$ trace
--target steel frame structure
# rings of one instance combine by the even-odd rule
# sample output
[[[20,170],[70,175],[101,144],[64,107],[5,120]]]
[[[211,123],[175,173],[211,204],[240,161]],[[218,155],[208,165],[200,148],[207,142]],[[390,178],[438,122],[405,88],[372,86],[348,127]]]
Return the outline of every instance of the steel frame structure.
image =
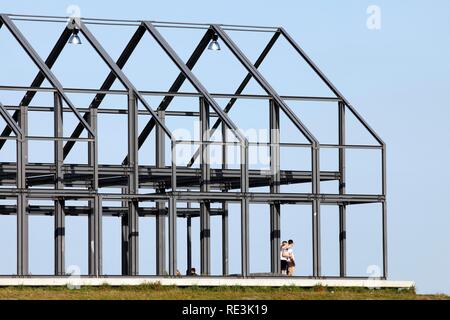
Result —
[[[338,205],[339,212],[340,277],[346,277],[346,207],[352,204],[381,203],[383,266],[382,278],[387,278],[386,146],[384,142],[283,28],[229,25],[35,16],[0,14],[0,28],[7,28],[40,70],[29,87],[1,86],[0,92],[26,92],[19,105],[3,105],[0,98],[0,115],[7,124],[0,137],[0,152],[7,140],[15,140],[17,148],[16,163],[0,162],[0,199],[14,199],[17,205],[0,205],[0,215],[17,215],[17,276],[28,276],[28,215],[54,215],[55,275],[65,275],[65,217],[71,215],[88,215],[88,233],[89,237],[88,272],[90,276],[102,276],[102,217],[109,215],[120,217],[122,228],[122,275],[139,275],[138,260],[139,216],[154,216],[156,220],[156,274],[166,275],[166,245],[168,246],[168,275],[175,275],[177,268],[177,218],[187,218],[187,267],[192,266],[191,219],[200,217],[200,237],[201,275],[211,275],[210,218],[214,215],[222,216],[222,274],[229,275],[228,258],[228,204],[232,202],[241,203],[241,277],[250,276],[249,261],[249,203],[262,203],[270,205],[270,228],[271,274],[279,276],[280,216],[282,204],[311,204],[313,268],[312,277],[321,277],[320,211],[321,205]],[[280,96],[257,69],[280,37],[284,37],[290,45],[336,96],[333,97]],[[51,70],[76,27],[111,70],[99,89],[77,88],[64,88]],[[167,92],[138,91],[122,70],[145,33],[150,34],[181,72]],[[248,169],[249,148],[255,143],[249,142],[228,115],[238,99],[258,99],[268,101],[270,120],[270,172]],[[221,41],[247,70],[248,74],[233,93],[210,93],[191,71],[208,45],[213,35],[217,35]],[[346,149],[380,149],[382,186],[381,194],[347,194],[346,189]],[[338,145],[321,144],[286,103],[291,100],[336,102],[338,109]],[[98,163],[97,117],[99,113],[126,114],[128,119],[128,152],[121,164],[107,165]],[[17,20],[66,23],[60,36],[45,61],[40,57],[13,22]],[[117,61],[113,60],[88,28],[89,24],[137,26],[136,30]],[[164,27],[204,29],[205,33],[190,57],[185,63],[157,30]],[[274,35],[253,64],[227,34],[227,30],[270,32]],[[199,118],[201,125],[201,141],[178,141],[165,124],[165,117],[195,116]],[[280,169],[280,149],[283,145],[309,148],[311,152],[311,171],[285,171]],[[377,145],[346,145],[345,112],[352,113],[377,142]],[[54,112],[54,137],[33,137],[28,135],[28,112]],[[34,139],[54,141],[54,163],[28,163],[28,141]],[[284,113],[305,137],[309,143],[280,143],[280,112]],[[139,165],[138,151],[154,129],[156,133],[155,154],[155,166]],[[339,171],[321,171],[319,161],[320,149],[337,147],[339,154]],[[64,161],[77,141],[88,142],[88,164],[65,165]],[[199,113],[167,110],[172,100],[178,96],[198,97]],[[200,147],[186,166],[176,166],[177,144],[196,143]],[[108,94],[127,95],[128,109],[98,108]],[[88,108],[77,108],[68,97],[67,93],[90,93],[96,95]],[[66,112],[72,112],[80,122],[70,137],[64,137],[62,116]],[[214,143],[222,147],[222,168],[214,169],[209,166],[209,149]],[[54,106],[38,107],[30,105],[37,92],[51,92],[54,96]],[[240,169],[229,169],[227,163],[227,148],[232,144],[240,149]],[[284,184],[296,184],[310,182],[312,186],[310,193],[282,193],[279,187]],[[320,181],[339,181],[339,194],[323,194],[320,189]],[[250,95],[242,93],[252,78],[266,91],[266,95]],[[144,96],[165,96],[159,106],[154,109],[146,101]],[[165,139],[171,139],[171,166],[165,166]],[[136,121],[141,114],[150,115],[151,119],[139,133]],[[194,93],[177,92],[187,79],[198,92]],[[30,205],[29,200],[44,199],[55,201],[53,206]],[[89,201],[87,206],[69,206],[64,203],[69,200]],[[210,139],[217,129],[222,130],[222,142],[217,142]],[[118,79],[126,90],[111,90],[112,84]],[[121,194],[99,191],[107,187],[121,188]],[[270,186],[270,192],[254,192],[250,189],[262,186]],[[223,110],[215,98],[228,98],[229,102]],[[103,201],[117,201],[123,204],[119,207],[104,206]],[[227,141],[226,130],[231,131],[237,141]],[[139,206],[145,202],[153,202],[155,207]],[[221,203],[221,208],[211,208],[211,203]],[[41,87],[46,78],[52,87]],[[88,138],[80,138],[84,129],[88,132]],[[200,168],[192,167],[197,158],[200,162]],[[168,224],[168,240],[166,244],[165,223]],[[200,203],[200,208],[191,207],[191,202]],[[181,202],[188,203],[187,207],[178,207]],[[216,118],[215,124],[210,125],[210,118]],[[138,109],[138,102],[144,106],[145,110]],[[143,192],[147,187],[155,192]]]

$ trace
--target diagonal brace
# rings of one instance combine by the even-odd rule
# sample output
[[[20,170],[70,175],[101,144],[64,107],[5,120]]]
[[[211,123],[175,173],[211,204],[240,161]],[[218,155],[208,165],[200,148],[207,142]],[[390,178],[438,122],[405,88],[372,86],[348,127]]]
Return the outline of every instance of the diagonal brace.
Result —
[[[116,63],[119,68],[122,69],[130,57],[134,50],[137,46],[145,32],[145,28],[140,25],[122,52]],[[114,82],[117,78],[114,72],[111,71],[101,86],[99,90],[109,90],[112,86]],[[91,102],[90,105],[91,108],[98,108],[106,95],[107,94],[101,93],[97,93]],[[76,142],[76,140],[70,140],[65,143],[64,148],[63,156],[65,159],[72,149]],[[84,127],[79,123],[72,133],[70,138],[75,139],[79,137],[84,129]],[[91,112],[86,112],[83,117],[87,122]]]
[[[196,89],[199,93],[200,92],[208,103],[229,128],[231,129],[238,140],[246,146],[249,144],[246,138],[239,130],[232,120],[225,114],[221,108],[210,94],[206,89],[200,82],[192,72],[184,63],[182,60],[154,26],[151,22],[147,21],[143,21],[142,23],[152,36],[158,43],[171,59],[174,62]]]
[[[258,68],[262,63],[280,35],[280,32],[275,32],[273,36],[268,43],[254,64],[254,68]],[[248,73],[237,89],[234,94],[237,95],[241,94],[252,78],[252,74]],[[231,98],[224,109],[224,113],[228,113],[237,101],[238,99],[235,97]],[[187,165],[187,167],[191,167],[194,163],[196,159],[200,154],[200,148],[198,148]],[[214,136],[213,135],[219,126],[222,122],[219,117],[211,128],[210,136]]]
[[[93,35],[82,21],[78,21],[77,24],[81,32],[96,51],[120,81],[129,91],[133,93],[136,97],[143,105],[149,112],[159,125],[172,141],[174,141],[173,135],[170,131],[165,125],[159,118],[155,112],[149,105],[137,89],[133,85],[123,72],[117,65]],[[73,20],[74,23],[77,20]]]
[[[66,44],[69,39],[72,32],[69,28],[65,28],[47,58],[45,63],[50,69],[53,66]],[[30,91],[32,90],[26,92],[21,101],[19,105],[22,106],[28,106],[31,102],[35,95],[36,95],[37,91]],[[40,87],[45,79],[45,76],[40,70],[32,82],[30,87]],[[0,136],[9,136],[13,130],[10,126],[6,126]],[[17,110],[13,113],[12,118],[17,122],[20,114],[19,110]],[[0,150],[6,142],[6,139],[0,139]]]
[[[211,25],[211,27],[218,35],[235,56],[247,70],[261,86],[273,99],[280,107],[283,111],[294,124],[303,134],[306,138],[311,144],[318,145],[319,142],[295,114],[287,105],[266,80],[257,69],[253,66],[249,60],[219,25]]]
[[[200,41],[192,54],[186,63],[186,65],[191,71],[195,65],[204,51],[207,47],[212,37],[213,33],[214,32],[209,28]],[[138,138],[138,149],[142,146],[150,134],[153,129],[155,125],[155,121],[152,117],[142,130]],[[186,77],[181,71],[167,92],[177,92],[181,87],[186,79]],[[159,105],[157,109],[158,111],[162,110],[166,110],[171,102],[175,96],[165,96]],[[123,160],[123,164],[126,164],[128,160],[127,157]]]
[[[61,84],[56,77],[45,63],[40,57],[9,17],[5,14],[1,14],[0,19],[5,25],[29,56],[51,84],[58,92],[69,107],[74,113],[78,119],[93,136],[95,136],[94,132],[75,107],[65,93],[63,88]]]
[[[295,41],[284,28],[280,27],[279,30],[283,36],[288,42],[300,55],[328,87],[335,95],[341,99],[354,115],[360,122],[378,142],[382,146],[386,144],[383,141],[379,136],[369,125],[364,119],[342,94],[333,84],[319,68],[310,58],[300,46]]]
[[[23,137],[23,132],[21,128],[19,128],[16,122],[9,113],[4,107],[2,103],[0,103],[0,116],[4,119],[7,124],[7,126],[11,128],[19,139],[22,139]]]

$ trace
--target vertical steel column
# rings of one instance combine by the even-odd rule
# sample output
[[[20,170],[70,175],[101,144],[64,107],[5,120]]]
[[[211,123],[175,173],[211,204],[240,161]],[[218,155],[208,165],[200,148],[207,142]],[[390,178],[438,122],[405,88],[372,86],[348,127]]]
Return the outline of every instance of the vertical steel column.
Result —
[[[279,147],[280,139],[279,107],[273,100],[269,100],[269,122],[270,132],[270,162],[271,176],[270,193],[280,193],[280,145]],[[277,274],[281,273],[280,256],[279,258],[280,246],[280,203],[270,203],[270,234],[271,256],[271,272]]]
[[[65,200],[62,198],[54,201],[55,212],[54,217],[54,261],[55,265],[54,270],[55,275],[65,275],[65,219],[64,206]],[[63,137],[63,114],[62,101],[61,97],[58,93],[54,93],[54,135],[55,139],[54,146],[55,179],[55,189],[59,190],[64,188],[62,166],[63,168],[63,140],[59,139]]]
[[[130,91],[128,95],[128,164],[130,169],[128,185],[128,189],[129,195],[137,195],[139,186],[138,181],[139,178],[138,173],[138,144],[137,140],[138,136],[138,114],[138,110],[136,98],[134,92]],[[128,241],[128,275],[137,275],[139,266],[138,259],[138,241],[139,237],[138,230],[138,200],[133,198],[129,198],[128,219],[129,236]]]
[[[249,275],[250,264],[249,263],[249,202],[247,196],[249,189],[249,180],[248,171],[249,167],[248,158],[248,145],[246,144],[240,146],[241,162],[241,270],[243,278]]]
[[[101,201],[98,200],[99,196],[95,196],[93,199],[89,200],[90,212],[88,216],[88,274],[91,276],[99,276],[101,273],[100,267],[101,253]],[[95,134],[89,134],[88,137],[95,140],[88,142],[88,162],[90,167],[92,167],[93,176],[92,177],[91,190],[97,193],[98,191],[98,167],[97,120],[98,110],[94,107],[90,107],[88,122]]]
[[[176,238],[176,210],[176,200],[174,196],[170,197],[168,207],[169,207],[168,226],[168,234],[169,242],[168,240],[169,262],[169,275],[174,276],[176,273],[177,267],[177,254],[176,245],[177,247]]]
[[[227,275],[229,274],[229,257],[228,259],[229,253],[229,239],[228,235],[229,231],[228,214],[228,202],[224,201],[222,204],[222,259],[222,275],[226,276]]]
[[[346,192],[346,160],[345,155],[346,151],[345,146],[346,142],[345,135],[345,104],[341,101],[339,101],[338,106],[338,131],[339,157],[339,171],[340,175],[339,182],[339,194],[343,196]],[[340,277],[346,277],[346,203],[339,204],[339,233],[340,273]]]
[[[20,192],[17,198],[17,275],[28,275],[28,215],[27,213],[28,201],[26,193],[26,165],[28,161],[28,143],[27,139],[28,129],[28,106],[20,105],[19,125],[22,130],[22,135],[17,138],[17,187]]]
[[[89,216],[92,221],[89,221],[90,226],[90,230],[92,230],[92,234],[89,238],[90,247],[89,264],[89,275],[97,277],[102,275],[102,196],[98,195],[94,197],[93,204],[94,206],[92,212]]]
[[[192,267],[192,225],[191,221],[192,219],[190,215],[188,215],[186,219],[187,227],[186,225],[186,230],[187,240],[186,238],[187,243],[186,248],[187,264],[187,275]],[[188,208],[190,208],[190,203],[188,203]]]
[[[229,253],[229,239],[228,234],[229,230],[228,221],[228,202],[224,201],[222,204],[222,275],[227,276],[229,273],[229,263],[228,259]],[[221,126],[222,130],[222,169],[224,170],[228,168],[227,161],[227,127],[223,121]],[[227,192],[227,187],[225,186],[221,192]]]
[[[200,165],[201,171],[201,175],[200,192],[208,192],[210,189],[209,185],[210,183],[210,172],[209,141],[209,122],[210,118],[209,113],[209,106],[203,98],[200,98],[200,139],[201,143],[200,147],[201,151]],[[200,204],[200,222],[201,268],[201,275],[209,275],[211,271],[210,264],[211,260],[210,256],[211,252],[210,243],[210,203],[203,201]]]
[[[312,205],[312,214],[313,256],[313,276],[318,278],[321,274],[321,263],[320,222],[320,198],[319,200],[320,192],[320,162],[319,158],[320,154],[319,144],[313,142],[312,147],[312,190],[314,197]]]
[[[173,276],[176,275],[177,267],[177,203],[176,194],[177,190],[176,171],[176,144],[173,140],[171,143],[171,179],[172,193],[169,199],[168,234],[169,242],[168,240],[169,262],[169,275]]]
[[[387,227],[387,208],[386,195],[387,191],[386,174],[386,146],[383,142],[382,147],[382,195],[384,196],[384,200],[382,202],[382,235],[383,257],[383,278],[387,280],[388,274],[388,260]]]
[[[166,215],[166,201],[157,201],[156,204],[158,211],[156,218],[156,271],[157,275],[164,275],[166,268],[166,235],[165,231],[166,229],[165,225]],[[157,125],[156,127],[155,138],[156,142],[155,147],[156,148],[155,153],[155,163],[157,168],[165,168],[165,134],[161,126]],[[165,112],[161,110],[157,112],[160,121],[164,123],[165,119]],[[166,192],[163,181],[156,191],[160,193]]]
[[[128,211],[129,203],[128,199],[122,199],[122,207],[126,208],[120,218],[121,220],[121,242],[122,246],[121,251],[121,256],[122,266],[121,271],[122,275],[128,275],[128,241],[129,237],[128,216]],[[121,190],[122,196],[128,194],[128,187],[122,187]]]

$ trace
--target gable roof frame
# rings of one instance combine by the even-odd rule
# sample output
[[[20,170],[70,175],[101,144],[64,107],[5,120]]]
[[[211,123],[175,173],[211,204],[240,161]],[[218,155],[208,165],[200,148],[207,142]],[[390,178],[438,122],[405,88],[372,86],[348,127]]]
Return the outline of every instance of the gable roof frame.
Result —
[[[175,139],[171,132],[154,111],[147,102],[138,90],[134,86],[128,78],[113,60],[86,26],[80,19],[72,19],[70,23],[79,28],[80,32],[82,33],[93,48],[107,65],[111,71],[115,74],[117,78],[124,86],[128,91],[135,95],[135,96],[142,104],[156,121],[173,143]]]
[[[59,38],[52,49],[45,62],[45,63],[50,69],[56,61],[59,55],[62,51],[71,35],[71,30],[65,27]],[[28,90],[24,95],[19,104],[21,106],[28,106],[31,102],[35,96],[37,92],[36,90]],[[41,86],[45,79],[45,75],[39,70],[38,73],[35,77],[30,86],[32,88],[36,88]],[[12,133],[12,129],[10,126],[6,126],[0,135],[1,136],[8,136]],[[12,119],[16,122],[18,121],[20,113],[18,109],[12,114]],[[6,142],[6,139],[0,139],[0,151]],[[0,29],[2,24],[0,20]],[[79,125],[84,128],[82,124]]]
[[[283,36],[288,42],[300,55],[305,61],[321,79],[336,96],[342,100],[344,104],[348,107],[351,112],[381,146],[385,146],[385,142],[381,138],[371,127],[359,113],[351,104],[345,97],[334,85],[329,79],[319,68],[306,53],[300,46],[290,35],[283,27],[280,27],[279,30]]]
[[[74,105],[65,93],[63,87],[57,78],[34,49],[28,41],[20,31],[9,17],[8,15],[4,14],[0,14],[0,20],[6,27],[11,33],[28,55],[52,86],[58,93],[64,101],[83,125],[86,130],[93,136],[95,137],[95,133],[94,131],[84,118],[83,118]]]
[[[234,123],[222,109],[208,91],[182,60],[156,28],[151,21],[142,21],[142,24],[166,53],[169,57],[172,60],[191,83],[198,92],[202,94],[203,97],[212,108],[232,132],[242,145],[243,147],[248,148],[248,140],[242,133]]]
[[[222,27],[214,23],[211,27],[239,61],[247,70],[259,84],[272,98],[283,111],[287,116],[300,131],[313,147],[320,145],[317,139],[302,122],[289,107],[278,94],[275,90],[262,75],[254,66],[246,56],[231,39],[222,28]]]

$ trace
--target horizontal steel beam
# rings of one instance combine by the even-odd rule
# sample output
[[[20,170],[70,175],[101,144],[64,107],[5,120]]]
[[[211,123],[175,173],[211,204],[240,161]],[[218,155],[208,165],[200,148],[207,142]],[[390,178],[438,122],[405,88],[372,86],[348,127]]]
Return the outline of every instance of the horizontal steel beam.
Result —
[[[239,192],[216,192],[214,191],[206,192],[184,191],[174,193],[170,192],[166,193],[130,194],[104,193],[99,193],[104,200],[118,201],[126,199],[130,200],[143,202],[147,201],[151,202],[158,201],[168,201],[172,195],[176,195],[178,202],[188,201],[195,202],[207,201],[221,203],[224,201],[235,202],[240,202],[243,198],[247,198],[250,203],[264,203],[269,204],[273,203],[288,204],[310,204],[315,200],[320,200],[320,204],[347,205],[377,203],[383,203],[386,199],[384,195],[373,195],[351,194],[340,195],[338,194],[322,194],[316,195],[305,193],[280,193],[276,194],[248,192],[244,194]],[[98,193],[87,191],[63,190],[39,189],[28,189],[26,195],[31,199],[46,199],[53,200],[62,198],[72,200],[84,200],[93,198]],[[8,199],[12,199],[20,193],[20,190],[14,188],[12,189],[0,188],[0,198]]]
[[[53,216],[55,211],[54,206],[30,205],[26,209],[29,215],[44,216]],[[65,216],[89,216],[92,212],[92,208],[85,206],[64,206],[64,212]],[[124,207],[120,207],[102,206],[102,216],[115,216],[120,217],[126,215],[128,208]],[[200,208],[193,208],[177,207],[177,216],[181,218],[192,217],[199,217]],[[140,217],[157,216],[159,208],[150,208],[142,207],[137,209]],[[16,215],[17,211],[17,205],[0,205],[0,216],[5,215]],[[222,215],[223,210],[218,208],[211,208],[211,215]],[[168,215],[168,208],[164,208],[159,214]]]
[[[111,89],[107,90],[83,88],[76,88],[62,87],[66,93],[95,94],[122,95],[128,95],[128,90]],[[202,97],[202,94],[197,92],[179,92],[161,91],[139,90],[140,94],[144,96],[159,96],[182,97]],[[279,95],[284,100],[312,101],[323,102],[338,102],[343,100],[337,97],[317,96],[287,95]],[[274,100],[270,95],[258,94],[246,94],[224,93],[210,93],[211,96],[215,98],[229,98],[267,100]],[[19,86],[8,86],[0,85],[0,91],[19,91],[42,92],[56,92],[57,90],[53,88],[47,87]]]
[[[159,168],[152,166],[139,166],[139,175],[140,187],[154,187],[163,182],[166,188],[170,188],[171,182],[171,167]],[[128,176],[130,169],[122,166],[104,165],[99,165],[98,170],[100,187],[126,186]],[[69,186],[87,186],[93,174],[93,169],[86,165],[78,165],[66,164],[62,166],[63,180],[64,185]],[[27,176],[27,184],[31,186],[43,185],[53,186],[54,180],[53,174],[48,174],[56,169],[54,164],[27,164],[26,168]],[[239,188],[241,175],[239,169],[222,169],[211,169],[211,180],[210,182],[212,187],[234,189]],[[201,180],[201,170],[196,168],[177,167],[177,182],[180,187],[195,186],[199,187]],[[311,182],[312,176],[311,171],[282,170],[280,173],[280,180],[281,184],[291,184]],[[268,171],[254,170],[249,170],[249,179],[250,187],[254,187],[269,186],[271,182],[271,173]],[[16,173],[15,164],[11,163],[7,164],[0,164],[0,185],[8,185],[15,184],[15,177]],[[322,171],[320,176],[322,181],[330,181],[339,179],[339,172],[335,171]]]
[[[142,23],[142,20],[128,19],[105,19],[82,17],[77,18],[82,22],[88,23],[110,25],[124,25],[128,26]],[[44,22],[48,21],[53,22],[59,21],[63,23],[67,21],[68,16],[49,16],[37,15],[15,14],[5,14],[13,19],[21,20],[38,21]],[[209,28],[210,23],[202,23],[167,21],[156,21],[150,21],[159,27],[184,28],[189,27]],[[232,30],[250,29],[247,31],[261,31],[274,32],[279,28],[274,26],[260,26],[248,25],[226,24],[221,24],[222,27],[229,28]]]

